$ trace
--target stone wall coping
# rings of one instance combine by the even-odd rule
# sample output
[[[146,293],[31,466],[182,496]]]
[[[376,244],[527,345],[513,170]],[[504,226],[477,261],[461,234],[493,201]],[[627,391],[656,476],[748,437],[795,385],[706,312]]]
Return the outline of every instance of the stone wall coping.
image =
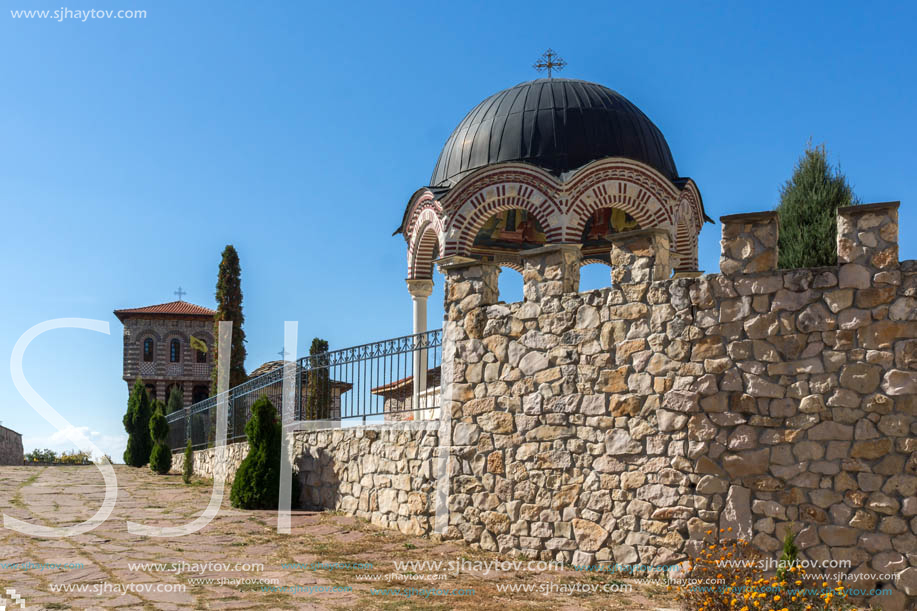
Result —
[[[433,262],[438,265],[441,271],[464,268],[478,265],[493,264],[489,262],[459,255],[452,255],[440,258]]]
[[[719,220],[723,223],[752,222],[759,221],[768,221],[777,218],[778,214],[777,211],[763,211],[757,212],[736,214],[721,216]]]
[[[567,250],[580,252],[583,246],[579,244],[549,244],[545,246],[522,251],[518,254],[522,259],[542,255],[547,253],[556,252]]]
[[[888,202],[883,202],[842,207],[837,209],[837,215],[851,215],[864,214],[882,210],[894,210],[899,209],[900,201],[892,201]]]
[[[667,235],[671,237],[670,231],[662,227],[652,227],[654,228],[640,229],[613,234],[613,236],[610,241],[613,243],[625,241],[632,238],[656,235]]]

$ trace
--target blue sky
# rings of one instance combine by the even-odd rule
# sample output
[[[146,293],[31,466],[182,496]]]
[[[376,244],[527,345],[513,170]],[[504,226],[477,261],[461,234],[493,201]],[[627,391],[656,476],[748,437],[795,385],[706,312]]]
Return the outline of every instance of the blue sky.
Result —
[[[300,321],[300,353],[316,335],[339,348],[411,332],[410,300],[405,288],[405,243],[392,235],[412,191],[427,183],[443,142],[469,109],[498,90],[538,76],[530,66],[549,45],[570,63],[562,76],[596,81],[617,90],[639,106],[665,134],[681,174],[697,181],[709,216],[771,209],[807,141],[826,144],[864,202],[901,200],[901,259],[917,259],[914,162],[917,45],[911,31],[917,11],[912,4],[833,2],[708,3],[506,2],[429,3],[197,3],[97,0],[72,9],[146,9],[146,20],[14,20],[7,9],[60,9],[62,5],[38,0],[10,0],[0,17],[0,206],[3,221],[0,360],[7,362],[15,342],[29,327],[51,318],[80,317],[110,321],[111,335],[75,330],[54,331],[37,338],[25,356],[25,374],[34,388],[69,421],[120,459],[127,388],[121,378],[122,328],[111,310],[169,301],[180,284],[191,302],[212,307],[216,270],[223,245],[234,243],[242,261],[249,371],[281,350],[284,320]],[[18,396],[6,365],[0,374],[0,422],[26,435],[26,446],[71,447]],[[718,271],[719,226],[707,224],[700,237],[700,268]],[[521,298],[520,277],[508,272],[503,285],[507,301]],[[429,309],[432,325],[442,317],[440,278]]]

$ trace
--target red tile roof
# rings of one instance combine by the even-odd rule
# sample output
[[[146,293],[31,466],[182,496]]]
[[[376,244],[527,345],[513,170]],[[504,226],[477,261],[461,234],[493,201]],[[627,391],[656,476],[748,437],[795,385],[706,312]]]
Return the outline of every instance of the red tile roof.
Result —
[[[190,316],[213,317],[216,313],[216,311],[184,301],[174,301],[166,303],[136,308],[124,309],[120,309],[113,311],[119,320],[123,321],[125,317],[136,315],[181,316]]]

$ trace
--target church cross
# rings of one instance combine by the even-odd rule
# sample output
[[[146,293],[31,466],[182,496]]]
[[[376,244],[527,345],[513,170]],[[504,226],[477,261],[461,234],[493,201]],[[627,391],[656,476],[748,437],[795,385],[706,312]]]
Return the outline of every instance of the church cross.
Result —
[[[289,352],[285,350],[285,346],[281,351],[277,353],[277,354],[281,356],[282,360],[285,360],[285,358],[289,353]]]
[[[179,286],[177,291],[173,292],[178,296],[178,301],[182,301],[182,299],[183,295],[188,294]]]
[[[568,64],[551,49],[549,47],[533,66],[539,73],[547,70],[548,78],[552,78],[552,70],[561,71]]]

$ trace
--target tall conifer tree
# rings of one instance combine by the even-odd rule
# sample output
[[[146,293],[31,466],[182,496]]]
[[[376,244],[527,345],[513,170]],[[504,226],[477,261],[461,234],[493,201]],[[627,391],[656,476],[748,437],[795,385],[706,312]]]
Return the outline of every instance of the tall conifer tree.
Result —
[[[127,446],[123,455],[125,463],[131,466],[140,467],[148,463],[152,446],[149,425],[151,414],[150,400],[142,380],[138,376],[129,397],[127,411],[123,419],[123,424],[128,436]]]
[[[229,388],[233,387],[247,380],[244,364],[246,355],[245,338],[243,327],[244,319],[242,307],[241,272],[238,254],[232,245],[226,245],[219,268],[216,290],[217,311],[214,328],[215,346],[219,343],[219,321],[233,321],[233,326],[231,347]],[[212,368],[211,394],[215,395],[217,391],[217,381],[218,365]],[[215,364],[218,364],[219,350],[213,352]]]
[[[174,412],[184,409],[182,392],[177,386],[173,386],[167,399],[166,410],[165,408],[164,414],[168,415]]]
[[[153,401],[153,413],[149,422],[148,433],[150,437],[152,445],[149,462],[151,470],[159,474],[165,474],[170,471],[172,459],[171,450],[167,442],[170,427],[164,415],[165,404],[160,401]]]
[[[311,366],[307,374],[307,395],[305,419],[312,420],[327,419],[331,417],[331,396],[330,379],[327,356],[329,345],[327,341],[319,338],[314,338],[310,348]]]
[[[859,203],[844,175],[829,163],[824,145],[814,147],[810,145],[797,163],[792,176],[781,189],[780,203],[777,209],[779,218],[779,268],[786,269],[835,265],[837,261],[836,246],[836,212],[838,208]]]

